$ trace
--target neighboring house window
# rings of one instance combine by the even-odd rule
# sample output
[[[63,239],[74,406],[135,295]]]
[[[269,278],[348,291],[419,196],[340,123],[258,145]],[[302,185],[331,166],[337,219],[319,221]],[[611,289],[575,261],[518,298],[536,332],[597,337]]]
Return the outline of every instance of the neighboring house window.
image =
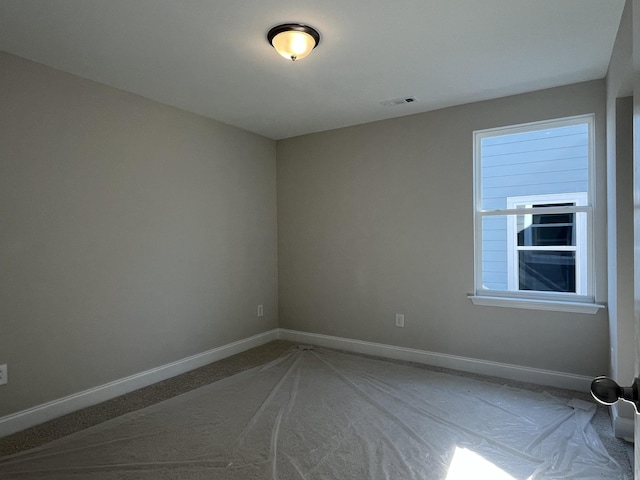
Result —
[[[516,126],[474,132],[475,181],[476,263],[476,296],[580,302],[594,302],[593,273],[592,214],[593,117],[589,115]]]
[[[587,295],[587,255],[586,215],[574,212],[572,207],[587,205],[587,192],[575,192],[573,193],[507,197],[507,209],[542,209],[568,207],[565,212],[512,215],[507,218],[508,290],[513,291],[519,290],[575,293],[581,295]]]

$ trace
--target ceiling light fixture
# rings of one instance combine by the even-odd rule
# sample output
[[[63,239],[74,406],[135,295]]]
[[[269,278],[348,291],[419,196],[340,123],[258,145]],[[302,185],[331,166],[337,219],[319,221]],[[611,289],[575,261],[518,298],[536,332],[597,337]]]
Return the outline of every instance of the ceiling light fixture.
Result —
[[[282,57],[295,61],[304,58],[319,44],[320,38],[319,32],[313,28],[309,26],[301,24],[283,24],[275,27],[270,30],[267,35],[268,41]]]

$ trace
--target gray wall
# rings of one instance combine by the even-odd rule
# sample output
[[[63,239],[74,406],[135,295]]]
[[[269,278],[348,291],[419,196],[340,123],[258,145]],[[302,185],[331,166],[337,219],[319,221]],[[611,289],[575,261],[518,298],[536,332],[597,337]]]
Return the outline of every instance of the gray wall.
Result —
[[[632,29],[631,2],[626,2],[613,50],[606,79],[607,95],[607,175],[608,187],[607,191],[608,253],[608,271],[609,291],[608,296],[611,351],[609,374],[622,385],[630,385],[634,377],[635,337],[633,283],[633,145],[632,130],[633,122]],[[616,413],[622,417],[633,419],[634,413],[632,405],[619,401],[614,408],[614,428],[617,434],[620,428],[615,417]]]
[[[279,315],[280,327],[365,340],[475,358],[587,375],[605,374],[608,363],[608,330],[606,310],[594,315],[474,306],[466,297],[474,288],[472,134],[474,130],[595,112],[598,204],[595,237],[598,250],[596,300],[606,302],[605,161],[605,81],[594,81],[279,141],[277,146],[278,190]],[[394,313],[405,313],[406,328],[394,327]]]
[[[276,144],[274,141],[0,52],[0,336],[0,363],[9,363],[9,384],[0,388],[0,416],[111,381],[277,327]],[[265,305],[265,317],[256,318],[256,304]]]
[[[634,339],[633,260],[633,191],[633,97],[623,97],[616,101],[616,171],[616,199],[615,214],[616,218],[615,239],[615,292],[616,314],[611,316],[610,322],[615,322],[617,335],[616,351],[612,353],[616,366],[613,376],[622,385],[630,385],[634,378]],[[633,406],[625,402],[618,402],[617,407],[619,415],[633,419]]]
[[[285,140],[277,143],[277,220],[276,215],[276,142],[0,52],[0,327],[0,363],[9,363],[10,385],[0,387],[0,416],[174,361],[278,326],[592,376],[607,370],[607,314],[585,315],[475,306],[465,297],[473,291],[472,130],[595,112],[599,195],[604,199],[604,81],[596,81]],[[604,208],[599,208],[597,300],[606,302]],[[405,329],[394,327],[395,312],[407,315]],[[265,318],[256,318],[256,304],[265,304]]]

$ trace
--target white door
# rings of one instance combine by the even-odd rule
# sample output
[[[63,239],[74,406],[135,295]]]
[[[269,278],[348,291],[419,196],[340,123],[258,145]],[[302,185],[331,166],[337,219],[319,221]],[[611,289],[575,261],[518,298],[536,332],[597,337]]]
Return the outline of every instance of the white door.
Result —
[[[632,33],[633,87],[634,96],[633,119],[633,154],[634,176],[634,285],[636,345],[635,376],[640,378],[640,0],[633,0],[632,7]],[[635,478],[640,480],[640,415],[635,415],[635,446],[634,450],[635,464]]]

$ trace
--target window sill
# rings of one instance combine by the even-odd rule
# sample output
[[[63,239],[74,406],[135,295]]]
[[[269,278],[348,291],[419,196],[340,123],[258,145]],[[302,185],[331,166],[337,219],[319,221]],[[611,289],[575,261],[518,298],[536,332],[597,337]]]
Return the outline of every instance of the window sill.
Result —
[[[473,295],[469,295],[468,297],[474,305],[491,306],[527,309],[591,314],[595,314],[601,309],[606,307],[602,304],[548,300],[497,297]]]

